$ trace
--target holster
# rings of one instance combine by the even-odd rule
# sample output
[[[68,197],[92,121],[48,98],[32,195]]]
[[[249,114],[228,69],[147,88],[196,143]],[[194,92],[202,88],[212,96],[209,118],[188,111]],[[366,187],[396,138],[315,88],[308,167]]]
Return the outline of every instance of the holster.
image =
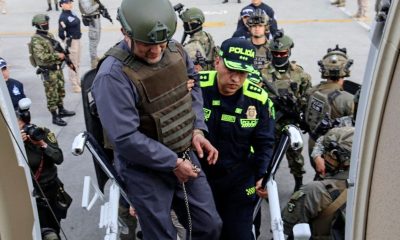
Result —
[[[51,80],[50,79],[49,73],[49,69],[41,68],[40,67],[36,70],[36,74],[39,74],[37,75],[41,74],[42,76],[42,80],[47,81]]]

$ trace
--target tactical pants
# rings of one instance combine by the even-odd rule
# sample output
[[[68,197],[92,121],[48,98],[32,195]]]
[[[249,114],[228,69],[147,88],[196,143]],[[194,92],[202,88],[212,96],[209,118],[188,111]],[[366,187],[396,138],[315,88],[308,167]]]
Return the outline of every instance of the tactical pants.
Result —
[[[188,230],[188,218],[185,205],[183,189],[173,172],[164,172],[154,171],[147,168],[134,165],[136,166],[129,166],[120,173],[126,183],[128,196],[134,205],[139,217],[144,239],[146,240],[161,239],[165,240],[172,239],[176,239],[177,235],[176,229],[172,223],[171,212],[171,206],[177,215],[180,223]],[[207,182],[204,172],[201,172],[198,178],[189,181],[185,183],[192,224],[192,240],[215,239],[219,239],[222,222],[216,210],[211,190]],[[198,167],[200,165],[196,157],[191,152],[191,159]]]
[[[358,4],[358,8],[357,15],[359,15],[359,17],[366,17],[368,14],[368,8],[369,10],[368,6],[369,6],[368,0],[357,0]]]
[[[79,86],[80,88],[80,78],[79,74],[80,58],[80,40],[78,39],[72,39],[70,49],[69,47],[70,54],[70,58],[76,69],[76,72],[72,70],[69,67],[68,70],[69,78],[71,82],[73,87]]]
[[[286,158],[287,158],[290,170],[290,173],[295,177],[302,177],[305,172],[304,165],[304,158],[302,154],[302,148],[298,150],[294,150],[290,148],[289,147],[286,153]]]
[[[6,4],[5,0],[0,0],[0,12],[1,10],[4,14],[6,10]]]
[[[58,0],[54,0],[54,4],[57,5],[58,4]],[[51,4],[51,0],[47,0],[47,3],[50,4]]]
[[[61,68],[60,70],[49,70],[49,74],[48,78],[46,75],[46,77],[42,75],[43,85],[44,83],[45,92],[47,100],[47,107],[50,112],[57,110],[58,106],[62,106],[63,104],[63,100],[65,96],[65,86],[64,88],[65,83],[63,75]]]
[[[252,232],[252,227],[253,221],[252,217],[255,203],[255,181],[254,170],[246,164],[243,164],[228,173],[206,172],[206,174],[210,184],[216,204],[218,212],[221,217],[223,224],[220,240],[250,240],[254,239]]]
[[[90,24],[89,25],[89,34],[88,32],[89,40],[89,50],[91,62],[96,61],[97,61],[98,56],[97,55],[97,49],[99,44],[101,32],[101,25],[100,16],[97,18],[93,18]]]

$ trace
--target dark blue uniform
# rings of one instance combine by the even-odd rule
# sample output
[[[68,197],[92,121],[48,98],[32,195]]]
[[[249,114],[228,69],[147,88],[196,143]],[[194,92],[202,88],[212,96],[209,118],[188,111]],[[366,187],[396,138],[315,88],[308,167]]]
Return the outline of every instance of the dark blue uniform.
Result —
[[[66,38],[75,39],[80,39],[82,34],[81,31],[80,22],[81,22],[77,15],[71,11],[69,10],[63,10],[60,16],[59,21],[58,35],[60,39],[65,40]]]
[[[246,8],[251,7],[255,9],[255,10],[260,9],[262,9],[270,19],[270,24],[269,22],[270,28],[270,32],[273,36],[278,29],[276,18],[275,20],[274,15],[274,10],[268,5],[264,3],[262,3],[258,6],[256,6],[252,4],[250,4],[242,9]],[[242,20],[240,19],[238,22],[237,26],[237,30],[245,26]]]
[[[23,84],[17,80],[10,78],[6,81],[6,83],[7,87],[15,110],[18,109],[18,103],[21,99],[26,97],[24,93]]]
[[[208,165],[206,161],[202,161],[202,166],[212,189],[218,211],[223,221],[223,227],[221,239],[254,239],[251,233],[253,212],[255,199],[255,184],[261,177],[269,165],[273,150],[274,140],[274,113],[273,106],[266,92],[246,79],[242,88],[232,96],[221,96],[218,90],[215,70],[200,73],[200,84],[203,93],[205,118],[209,131],[206,136],[219,152],[219,158],[216,165]],[[251,154],[251,146],[254,150]]]

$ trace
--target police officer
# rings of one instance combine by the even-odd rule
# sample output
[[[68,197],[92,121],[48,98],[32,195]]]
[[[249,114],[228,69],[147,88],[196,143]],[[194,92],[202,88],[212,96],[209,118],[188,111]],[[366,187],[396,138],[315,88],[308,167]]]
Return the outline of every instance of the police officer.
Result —
[[[62,68],[62,64],[65,58],[64,53],[55,50],[55,44],[59,44],[55,39],[53,35],[48,31],[49,27],[49,16],[42,14],[36,14],[32,20],[32,25],[36,27],[37,31],[32,37],[29,46],[31,64],[35,67],[39,67],[45,90],[47,101],[47,108],[52,113],[52,123],[61,126],[65,126],[68,124],[61,118],[75,115],[75,112],[66,110],[63,105],[63,100],[65,96],[64,79]]]
[[[14,109],[17,110],[18,106],[18,101],[25,97],[23,85],[21,82],[10,77],[9,69],[8,69],[6,61],[2,58],[0,56],[0,67],[3,77],[6,82],[7,88],[11,98]]]
[[[210,132],[205,135],[219,151],[219,158],[217,164],[212,166],[208,165],[206,160],[201,162],[212,190],[218,211],[223,221],[223,227],[220,239],[255,239],[252,235],[252,217],[256,195],[256,186],[260,189],[261,179],[267,168],[271,158],[274,142],[274,129],[275,125],[273,104],[264,90],[246,79],[247,75],[254,70],[252,65],[256,51],[249,41],[239,38],[232,38],[224,41],[221,46],[220,53],[215,62],[216,71],[206,71],[200,73],[200,84],[203,94],[205,119]]]
[[[311,76],[303,70],[303,68],[294,61],[290,61],[291,52],[294,45],[293,40],[287,35],[279,35],[269,42],[269,49],[271,53],[272,60],[266,66],[262,71],[264,78],[273,89],[269,94],[273,100],[279,98],[286,104],[286,110],[282,104],[274,103],[278,111],[277,115],[276,136],[278,140],[280,137],[281,128],[289,124],[301,124],[299,119],[300,115],[296,116],[291,115],[296,111],[292,111],[296,108],[298,115],[303,111],[307,104],[306,99],[306,93],[311,87]],[[301,153],[303,149],[294,150],[290,147],[286,153],[286,157],[288,161],[291,172],[295,179],[295,192],[299,189],[302,184],[302,177],[305,172],[304,167],[304,159]],[[274,93],[279,95],[275,97]]]
[[[282,214],[284,225],[284,233],[292,237],[293,226],[298,223],[308,223],[311,225],[312,239],[332,239],[332,226],[339,226],[338,232],[343,234],[345,226],[338,223],[346,217],[343,214],[347,197],[346,182],[349,172],[350,160],[354,131],[354,127],[342,127],[340,128],[334,128],[328,131],[326,135],[320,137],[317,142],[312,153],[313,157],[322,161],[325,170],[320,174],[323,180],[319,181],[314,181],[305,185],[292,195]],[[344,235],[343,237],[337,239],[344,239]],[[335,220],[336,224],[332,224]]]
[[[215,46],[214,41],[211,35],[205,31],[203,31],[203,24],[205,21],[205,17],[202,11],[198,8],[193,7],[185,10],[180,16],[183,22],[184,32],[190,36],[189,42],[184,43],[184,47],[188,54],[195,64],[196,70],[209,70],[213,69],[213,64],[215,56]],[[203,63],[200,63],[202,56],[204,58]]]
[[[173,208],[192,239],[218,239],[222,223],[216,210],[211,191],[204,174],[199,168],[200,163],[189,147],[193,147],[201,157],[207,152],[210,164],[215,164],[218,154],[216,150],[202,134],[207,128],[205,124],[202,109],[202,98],[198,83],[189,93],[187,86],[188,76],[196,77],[192,63],[181,45],[171,39],[176,29],[177,17],[169,0],[149,0],[145,1],[123,0],[117,14],[117,19],[121,22],[124,39],[106,53],[106,57],[100,66],[92,87],[92,92],[98,111],[101,122],[109,140],[114,149],[115,163],[118,171],[125,183],[127,193],[137,212],[142,230],[145,239],[176,239],[177,234],[172,222],[170,213]],[[186,214],[190,211],[190,217]]]
[[[337,45],[334,49],[329,48],[326,55],[317,63],[320,67],[321,77],[326,80],[311,89],[307,93],[307,106],[305,114],[305,119],[309,129],[310,138],[309,143],[309,153],[311,153],[315,140],[319,137],[320,133],[318,133],[319,126],[324,118],[327,118],[331,120],[345,116],[349,116],[353,115],[354,104],[353,99],[354,99],[353,95],[343,90],[343,86],[344,78],[350,76],[350,67],[353,63],[353,60],[348,58],[346,48],[341,48]],[[310,163],[314,166],[313,162]]]
[[[65,41],[70,53],[70,58],[76,69],[74,70],[70,68],[68,72],[70,80],[72,84],[72,88],[73,92],[77,93],[81,92],[79,72],[80,58],[80,40],[82,33],[81,34],[80,20],[76,14],[72,12],[73,5],[71,0],[60,0],[60,5],[62,9],[62,12],[59,18],[58,36],[61,40]]]
[[[100,40],[101,30],[100,11],[99,7],[100,7],[99,3],[95,0],[79,0],[79,7],[82,14],[82,21],[84,25],[89,27],[89,50],[91,62],[91,67],[96,68],[99,59],[97,53],[97,48]]]
[[[261,9],[257,9],[254,13],[251,14],[249,18],[247,23],[251,34],[250,42],[252,43],[256,50],[256,54],[254,60],[254,65],[257,70],[261,70],[264,69],[271,58],[268,46],[268,40],[267,35],[269,35],[269,18]]]
[[[246,39],[251,37],[251,35],[247,23],[250,16],[255,10],[253,7],[248,6],[248,7],[242,9],[240,15],[240,20],[243,24],[239,26],[238,27],[232,36],[233,37],[237,37],[244,38]]]
[[[63,154],[61,149],[59,148],[57,140],[53,132],[46,128],[40,128],[30,122],[30,117],[29,106],[21,106],[22,99],[17,113],[18,123],[27,156],[29,166],[33,175],[34,189],[34,196],[36,200],[41,230],[43,239],[59,239],[60,227],[60,223],[61,219],[65,219],[67,214],[67,210],[72,200],[71,198],[65,201],[60,202],[60,191],[64,191],[63,184],[58,177],[56,165],[60,165],[63,161]],[[60,203],[65,204],[65,208],[60,207]]]

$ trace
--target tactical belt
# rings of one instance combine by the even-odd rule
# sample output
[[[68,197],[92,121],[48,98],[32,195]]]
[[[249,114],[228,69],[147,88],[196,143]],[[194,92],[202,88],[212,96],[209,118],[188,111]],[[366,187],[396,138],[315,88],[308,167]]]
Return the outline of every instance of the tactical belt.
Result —
[[[93,15],[82,15],[82,18],[92,19],[96,19],[100,18],[100,14],[95,14]]]
[[[44,66],[40,66],[38,67],[45,70],[49,70],[53,71],[62,69],[61,68],[61,65],[59,64],[54,64],[56,65]]]

